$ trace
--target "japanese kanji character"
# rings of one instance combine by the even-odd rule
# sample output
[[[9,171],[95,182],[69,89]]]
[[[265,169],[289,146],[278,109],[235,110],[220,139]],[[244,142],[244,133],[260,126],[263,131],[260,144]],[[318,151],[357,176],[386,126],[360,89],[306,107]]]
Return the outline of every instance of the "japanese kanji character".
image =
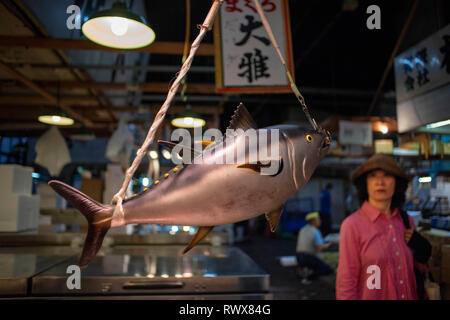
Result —
[[[246,15],[245,18],[246,18],[248,23],[247,25],[241,24],[240,27],[240,31],[244,33],[245,33],[245,35],[239,42],[235,43],[235,45],[240,46],[244,45],[249,40],[250,36],[252,36],[266,45],[266,46],[270,44],[270,40],[268,38],[260,36],[252,35],[253,30],[260,28],[262,26],[262,22],[258,21],[257,20],[256,22],[254,17],[250,15]]]
[[[415,58],[415,64],[417,71],[417,82],[419,86],[421,86],[429,82],[428,74],[429,72],[426,66],[428,63],[428,56],[427,49],[428,48],[424,47],[416,53]]]
[[[421,86],[425,84],[430,81],[428,77],[428,73],[429,73],[428,69],[424,68],[422,70],[418,71],[417,80],[417,81],[420,87]]]
[[[405,89],[407,92],[413,90],[414,90],[414,78],[408,75],[404,83],[405,85]]]
[[[403,70],[405,75],[407,75],[411,72],[413,71],[413,59],[411,55],[410,57],[403,59],[406,61],[403,64]]]
[[[446,66],[446,72],[449,73],[450,73],[450,35],[445,35],[441,38],[445,41],[444,47],[443,45],[440,49],[440,51],[444,56],[442,60],[441,67],[441,69],[445,67],[443,66]]]
[[[269,58],[267,56],[263,56],[261,50],[255,48],[255,54],[250,52],[244,53],[244,57],[242,57],[239,65],[239,69],[243,69],[245,70],[237,75],[240,77],[246,77],[249,83],[252,83],[253,81],[263,77],[267,78],[270,77],[270,74],[266,72],[268,69],[266,62]]]
[[[422,61],[424,65],[428,64],[428,52],[426,47],[424,47],[416,53],[416,57]]]

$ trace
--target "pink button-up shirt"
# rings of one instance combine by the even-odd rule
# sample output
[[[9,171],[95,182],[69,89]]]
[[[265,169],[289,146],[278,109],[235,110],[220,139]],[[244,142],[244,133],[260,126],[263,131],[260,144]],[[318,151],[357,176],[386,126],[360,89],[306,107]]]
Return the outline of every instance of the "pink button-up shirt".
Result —
[[[407,245],[404,239],[405,226],[398,210],[394,211],[390,218],[371,205],[366,201],[361,208],[343,221],[340,232],[339,260],[336,283],[336,298],[341,300],[346,299],[390,300],[417,299],[416,283],[414,272],[414,261],[412,251]],[[377,274],[375,266],[379,267],[379,288],[375,287]],[[410,217],[410,226],[414,226],[413,221]]]

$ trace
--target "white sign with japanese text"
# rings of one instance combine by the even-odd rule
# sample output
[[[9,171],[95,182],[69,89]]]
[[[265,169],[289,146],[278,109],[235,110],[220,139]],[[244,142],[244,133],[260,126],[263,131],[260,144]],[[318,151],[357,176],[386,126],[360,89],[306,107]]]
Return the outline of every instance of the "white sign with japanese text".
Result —
[[[423,94],[431,90],[450,82],[450,24],[439,31],[399,55],[395,59],[395,73],[397,102],[401,102],[409,99],[415,96]]]
[[[372,146],[372,126],[370,122],[361,122],[345,121],[341,120],[339,123],[339,140],[340,144],[345,145],[353,145],[368,146]]]
[[[220,70],[216,75],[216,81],[219,92],[285,92],[290,91],[285,71],[256,10],[252,0],[225,0],[220,10],[219,21],[215,34],[216,56],[216,69]],[[261,5],[280,48],[291,70],[292,70],[292,55],[287,0],[260,0]]]

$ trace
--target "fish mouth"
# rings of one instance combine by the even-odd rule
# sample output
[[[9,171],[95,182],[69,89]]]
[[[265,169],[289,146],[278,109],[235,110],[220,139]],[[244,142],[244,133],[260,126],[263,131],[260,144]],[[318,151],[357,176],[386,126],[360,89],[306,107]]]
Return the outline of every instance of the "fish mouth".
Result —
[[[322,144],[321,148],[324,149],[328,148],[330,146],[331,142],[331,140],[329,136],[326,136],[323,141]]]

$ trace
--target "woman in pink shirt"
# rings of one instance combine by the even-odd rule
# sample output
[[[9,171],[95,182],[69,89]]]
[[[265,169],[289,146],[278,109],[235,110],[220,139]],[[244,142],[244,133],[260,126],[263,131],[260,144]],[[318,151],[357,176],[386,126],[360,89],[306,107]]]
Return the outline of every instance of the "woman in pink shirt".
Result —
[[[375,155],[358,167],[352,175],[351,179],[358,189],[358,194],[362,205],[360,209],[345,219],[340,229],[339,261],[336,284],[336,298],[343,300],[367,299],[372,300],[414,300],[418,298],[414,270],[413,252],[407,245],[411,237],[413,230],[405,228],[404,224],[399,211],[403,205],[408,181],[406,175],[393,158],[385,155]],[[414,226],[412,218],[409,225]]]

